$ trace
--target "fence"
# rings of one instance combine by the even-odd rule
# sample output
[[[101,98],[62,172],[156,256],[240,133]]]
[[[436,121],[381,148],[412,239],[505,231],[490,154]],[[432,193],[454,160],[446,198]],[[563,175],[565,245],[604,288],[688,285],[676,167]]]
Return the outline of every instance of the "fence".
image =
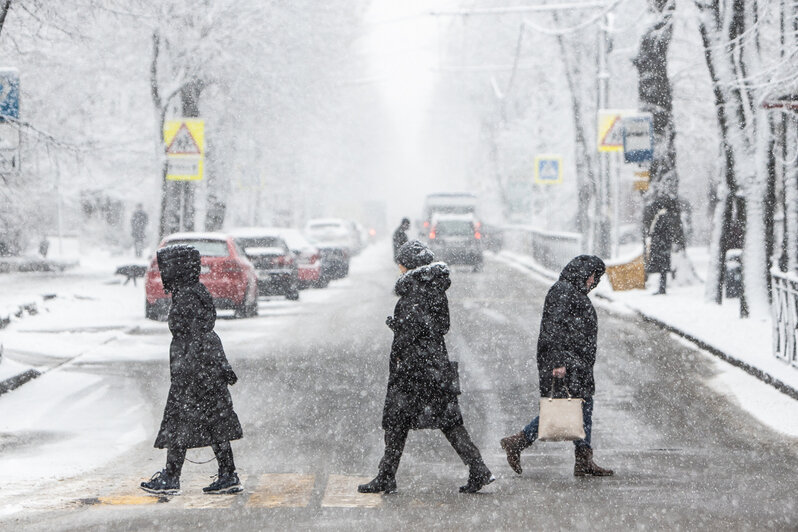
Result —
[[[771,271],[773,295],[772,299],[773,327],[773,349],[775,356],[797,367],[798,363],[797,339],[798,333],[797,329],[798,325],[798,277],[792,276],[779,271]]]
[[[504,247],[509,250],[531,256],[539,264],[549,270],[556,272],[560,272],[570,259],[584,252],[583,247],[582,235],[577,233],[546,231],[527,225],[510,225],[504,227]]]

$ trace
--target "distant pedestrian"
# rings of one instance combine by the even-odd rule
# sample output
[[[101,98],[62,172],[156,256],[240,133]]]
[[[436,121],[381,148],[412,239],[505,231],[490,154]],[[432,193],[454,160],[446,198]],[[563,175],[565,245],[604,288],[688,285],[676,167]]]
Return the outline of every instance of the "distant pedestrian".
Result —
[[[180,477],[187,449],[211,446],[218,462],[218,478],[202,491],[215,494],[240,492],[242,488],[236,471],[230,441],[242,438],[242,429],[234,409],[228,386],[236,383],[237,377],[226,358],[220,338],[214,331],[216,312],[209,291],[199,282],[200,256],[197,249],[185,245],[172,245],[158,251],[157,258],[164,289],[168,293],[173,293],[168,322],[172,337],[170,348],[170,366],[171,384],[160,429],[154,447],[167,449],[166,467],[140,486],[147,492],[159,494],[178,494],[180,489]]]
[[[612,476],[614,471],[600,467],[592,461],[593,452],[591,442],[593,403],[595,388],[593,372],[597,347],[597,315],[587,294],[597,285],[605,270],[604,262],[596,256],[582,255],[571,260],[563,270],[558,281],[550,289],[545,300],[537,347],[537,364],[539,376],[539,389],[541,397],[550,397],[556,379],[562,379],[563,386],[557,386],[555,396],[565,387],[571,396],[584,399],[582,408],[585,439],[575,441],[574,476]],[[516,473],[521,474],[520,453],[538,438],[539,417],[535,417],[521,432],[501,440],[500,444],[506,453],[508,463]]]
[[[459,389],[457,367],[449,359],[444,339],[450,324],[447,291],[451,284],[447,265],[441,262],[433,262],[434,256],[430,249],[416,239],[403,245],[400,249],[397,257],[402,274],[394,288],[399,298],[392,316],[385,321],[394,334],[390,356],[388,386],[383,412],[382,425],[384,432],[385,448],[376,479],[357,487],[361,493],[396,492],[395,476],[409,431],[413,429],[440,429],[465,464],[469,466],[468,483],[460,488],[460,492],[475,493],[494,479],[464,426],[458,400]]]
[[[406,233],[410,227],[410,220],[407,218],[403,218],[400,225],[393,234],[393,251],[394,261],[398,263],[397,256],[398,258],[399,249],[408,241],[408,237]]]
[[[148,224],[148,216],[143,209],[143,205],[139,202],[131,218],[131,232],[134,242],[135,257],[141,257],[142,255],[144,240],[145,240],[146,228]]]
[[[646,267],[647,273],[659,273],[659,288],[655,295],[666,295],[667,275],[672,271],[671,260],[672,247],[676,244],[677,250],[683,250],[685,246],[685,241],[680,218],[678,205],[675,200],[663,199],[655,201],[647,207],[644,223],[647,232],[646,237],[647,256]]]

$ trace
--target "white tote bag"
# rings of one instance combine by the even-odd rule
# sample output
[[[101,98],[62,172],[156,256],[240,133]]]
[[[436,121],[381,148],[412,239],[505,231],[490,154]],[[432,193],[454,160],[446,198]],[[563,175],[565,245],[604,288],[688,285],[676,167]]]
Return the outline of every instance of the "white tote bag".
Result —
[[[582,405],[584,400],[580,398],[572,398],[569,393],[566,399],[553,399],[553,383],[550,397],[541,397],[540,404],[538,439],[542,441],[571,441],[582,440],[585,436]]]

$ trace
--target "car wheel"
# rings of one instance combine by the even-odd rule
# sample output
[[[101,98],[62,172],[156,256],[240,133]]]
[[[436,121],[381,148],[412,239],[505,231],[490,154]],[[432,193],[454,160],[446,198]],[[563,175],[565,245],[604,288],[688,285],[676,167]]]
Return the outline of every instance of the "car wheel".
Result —
[[[328,276],[326,275],[321,275],[318,280],[313,282],[313,287],[320,289],[326,288],[329,284],[330,280]]]
[[[473,272],[482,272],[483,270],[483,262],[481,261],[477,263],[476,263],[473,268]]]
[[[295,301],[299,299],[299,291],[297,287],[292,285],[286,293],[285,296],[287,300]]]

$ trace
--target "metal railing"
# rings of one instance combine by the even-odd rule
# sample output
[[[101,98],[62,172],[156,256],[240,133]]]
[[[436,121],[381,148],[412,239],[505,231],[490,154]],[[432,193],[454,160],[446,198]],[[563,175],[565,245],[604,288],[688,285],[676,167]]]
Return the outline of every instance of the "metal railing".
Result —
[[[798,277],[789,275],[774,269],[771,273],[773,295],[772,299],[773,349],[775,356],[798,368]]]
[[[545,268],[554,272],[559,273],[570,260],[583,252],[583,240],[582,235],[577,233],[548,231],[541,230],[529,225],[509,225],[504,227],[504,249],[531,256],[536,262]]]

